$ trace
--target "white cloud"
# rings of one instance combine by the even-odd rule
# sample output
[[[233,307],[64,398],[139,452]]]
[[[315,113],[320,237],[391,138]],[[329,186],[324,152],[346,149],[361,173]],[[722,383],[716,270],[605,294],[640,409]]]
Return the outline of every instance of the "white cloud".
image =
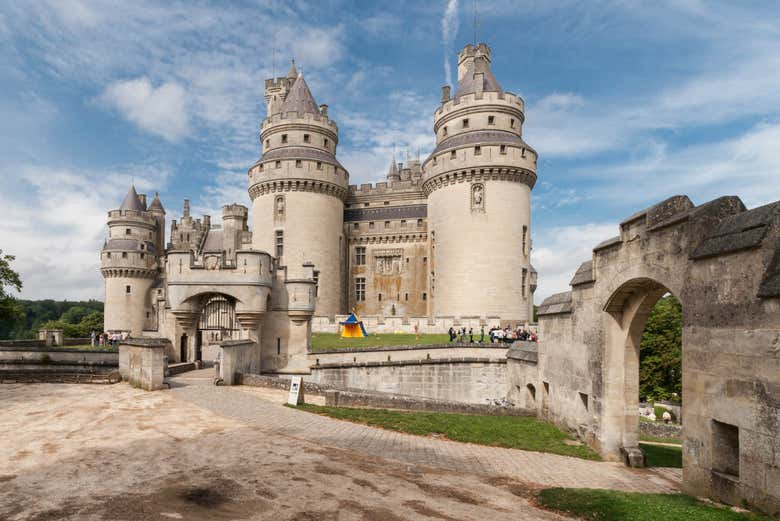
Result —
[[[533,231],[534,241],[534,246],[531,260],[538,273],[538,286],[534,296],[536,304],[541,303],[544,299],[552,294],[570,290],[569,283],[579,265],[583,262],[592,259],[592,249],[600,242],[618,234],[619,230],[617,223],[586,223],[575,225],[544,228],[539,226]]]
[[[453,58],[451,56],[453,44],[459,28],[458,7],[458,0],[448,0],[445,10],[441,20],[442,37],[442,41],[444,52],[444,80],[446,85],[453,85],[450,60]]]
[[[147,76],[134,79],[114,82],[108,85],[99,99],[105,103],[115,109],[128,120],[143,130],[159,135],[170,141],[176,141],[187,134],[189,118],[187,111],[186,92],[182,86],[174,82],[167,82],[155,87]]]
[[[106,211],[119,205],[134,177],[139,191],[165,184],[169,174],[164,170],[152,171],[148,166],[137,172],[125,171],[89,173],[38,166],[21,166],[14,169],[13,177],[4,172],[0,177],[0,205],[4,210],[4,219],[0,220],[0,235],[4,252],[17,256],[13,266],[19,271],[23,282],[22,297],[33,299],[103,299],[103,280],[99,270],[99,251],[107,234]]]

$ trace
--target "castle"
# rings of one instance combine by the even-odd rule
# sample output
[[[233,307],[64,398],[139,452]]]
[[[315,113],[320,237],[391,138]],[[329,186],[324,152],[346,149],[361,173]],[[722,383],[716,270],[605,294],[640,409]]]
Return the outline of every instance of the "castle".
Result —
[[[532,321],[536,273],[530,262],[530,194],[536,180],[537,153],[523,141],[524,101],[501,88],[491,69],[491,52],[487,44],[467,45],[458,55],[458,83],[453,95],[446,85],[434,114],[435,150],[423,161],[390,164],[386,182],[350,186],[348,172],[337,159],[338,127],[328,114],[328,106],[317,104],[306,82],[292,63],[287,76],[265,80],[267,115],[260,127],[261,158],[248,170],[248,189],[252,204],[252,232],[248,223],[248,208],[238,204],[224,206],[221,226],[212,224],[209,216],[193,220],[186,200],[181,220],[172,222],[167,246],[165,240],[165,211],[157,195],[147,206],[146,196],[131,188],[119,209],[108,213],[109,237],[100,255],[105,283],[105,329],[170,339],[174,347],[168,357],[173,361],[208,359],[211,347],[226,339],[253,339],[258,345],[251,365],[260,372],[305,372],[306,354],[313,321],[322,331],[350,309],[398,324],[433,327],[442,332],[452,325],[521,325]]]

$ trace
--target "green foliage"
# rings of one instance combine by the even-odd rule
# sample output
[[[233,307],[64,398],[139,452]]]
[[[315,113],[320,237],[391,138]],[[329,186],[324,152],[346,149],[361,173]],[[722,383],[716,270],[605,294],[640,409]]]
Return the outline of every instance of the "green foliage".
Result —
[[[573,443],[572,437],[551,424],[531,417],[472,415],[448,413],[420,412],[321,406],[305,404],[296,407],[303,410],[353,422],[366,424],[391,430],[424,436],[438,434],[448,439],[463,442],[520,449],[530,451],[545,452],[599,461],[599,456],[586,445]]]
[[[16,300],[22,314],[16,319],[7,320],[0,319],[0,339],[13,339],[36,338],[38,329],[50,326],[56,329],[64,329],[66,337],[87,337],[93,328],[99,333],[102,329],[102,321],[103,303],[95,300],[70,302],[66,301],[42,300],[37,301],[25,300]],[[88,310],[86,315],[80,310],[64,317],[71,308],[80,308]],[[66,319],[76,321],[67,323]]]
[[[574,515],[580,518],[595,521],[768,521],[771,519],[757,514],[736,512],[728,508],[707,504],[691,496],[680,494],[653,494],[622,492],[612,490],[551,488],[540,491],[538,498],[540,504],[544,507]]]
[[[67,323],[72,324],[77,324],[81,322],[83,318],[93,311],[86,307],[78,305],[74,306],[69,308],[61,315],[60,320]]]
[[[13,322],[18,320],[21,316],[22,311],[17,301],[10,292],[10,290],[21,291],[22,285],[21,279],[18,273],[12,269],[11,262],[15,260],[14,256],[6,254],[4,255],[2,250],[0,250],[0,322]]]
[[[682,316],[680,302],[673,296],[669,295],[659,300],[649,316],[640,345],[640,397],[644,399],[653,399],[657,400],[674,399],[678,400],[682,399],[681,376],[682,327]]]
[[[647,467],[669,467],[682,468],[682,446],[676,446],[658,445],[646,443],[640,443],[640,447],[645,454]]]

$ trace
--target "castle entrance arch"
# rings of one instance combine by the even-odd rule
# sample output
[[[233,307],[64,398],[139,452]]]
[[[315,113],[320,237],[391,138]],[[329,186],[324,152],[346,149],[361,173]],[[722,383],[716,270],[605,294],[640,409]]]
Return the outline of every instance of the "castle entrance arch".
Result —
[[[612,439],[606,444],[620,447],[622,457],[626,464],[633,466],[644,466],[644,458],[639,447],[639,420],[640,346],[644,330],[651,312],[660,299],[665,295],[671,293],[667,287],[653,279],[641,277],[627,281],[611,294],[603,307],[605,327],[605,368],[602,430]]]
[[[240,327],[236,319],[236,301],[233,297],[219,293],[205,294],[201,299],[202,305],[197,326],[195,345],[195,360],[214,360],[218,352],[218,346],[220,341],[238,338]]]

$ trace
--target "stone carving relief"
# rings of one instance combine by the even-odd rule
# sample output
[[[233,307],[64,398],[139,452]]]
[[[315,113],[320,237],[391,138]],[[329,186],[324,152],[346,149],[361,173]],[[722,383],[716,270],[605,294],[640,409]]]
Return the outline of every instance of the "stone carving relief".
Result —
[[[403,265],[402,261],[403,255],[403,249],[393,249],[391,250],[378,250],[374,252],[375,263],[375,273],[381,275],[395,275],[401,273]]]
[[[280,221],[284,221],[285,217],[286,209],[286,203],[284,195],[276,195],[274,202],[274,220],[278,222]]]
[[[474,183],[471,188],[471,210],[474,211],[485,212],[485,186],[481,183]]]
[[[220,261],[219,257],[215,256],[207,256],[204,263],[207,270],[218,270],[220,266]]]

